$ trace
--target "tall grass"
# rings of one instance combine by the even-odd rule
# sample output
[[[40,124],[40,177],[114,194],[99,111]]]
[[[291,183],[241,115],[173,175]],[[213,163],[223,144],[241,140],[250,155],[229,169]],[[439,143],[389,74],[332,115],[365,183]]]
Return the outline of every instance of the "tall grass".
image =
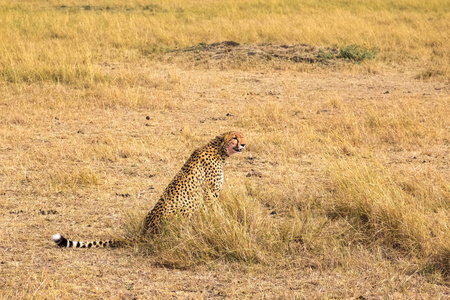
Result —
[[[276,197],[271,201],[264,198],[264,193],[258,191],[264,187],[254,185],[251,181],[226,189],[220,200],[220,204],[209,208],[188,218],[171,218],[164,224],[162,234],[157,237],[142,237],[142,216],[132,216],[127,224],[128,236],[138,240],[139,248],[153,257],[157,257],[162,264],[174,267],[185,267],[201,263],[210,263],[218,261],[238,262],[249,264],[259,263],[271,265],[290,264],[290,257],[294,257],[306,250],[315,252],[317,256],[328,254],[328,259],[333,259],[331,254],[338,246],[340,254],[348,251],[348,246],[372,249],[373,253],[381,251],[386,259],[396,260],[402,257],[413,258],[420,262],[417,270],[435,270],[448,274],[450,243],[448,199],[450,187],[444,179],[437,177],[430,180],[438,183],[433,191],[412,191],[408,186],[412,180],[425,180],[430,174],[415,175],[388,171],[378,163],[362,163],[357,159],[340,160],[329,157],[326,162],[331,181],[330,194],[319,201],[301,195],[295,196],[293,186],[286,186],[288,197],[282,197],[282,191],[269,187],[271,197]],[[274,207],[263,205],[270,202],[274,203]]]
[[[141,217],[132,216],[127,224],[128,235],[140,241],[139,247],[153,257],[157,257],[164,264],[180,267],[184,267],[201,263],[209,263],[217,261],[239,262],[249,264],[259,263],[272,264],[281,258],[280,263],[285,261],[286,255],[292,255],[293,245],[301,243],[308,239],[306,230],[314,227],[301,217],[306,213],[304,212],[300,215],[294,203],[286,203],[287,209],[285,218],[279,218],[266,207],[262,205],[261,193],[256,191],[261,187],[257,187],[250,181],[246,181],[245,186],[235,186],[231,189],[227,189],[221,198],[220,203],[199,212],[188,218],[171,218],[164,223],[161,235],[156,237],[146,237],[142,240],[142,223],[138,221]],[[315,233],[320,231],[321,225],[314,229]]]
[[[376,163],[363,164],[357,159],[343,160],[336,160],[330,167],[330,172],[334,185],[333,200],[330,204],[330,213],[332,217],[345,218],[352,226],[361,243],[370,244],[379,244],[386,248],[397,250],[403,253],[428,257],[433,255],[446,256],[450,246],[448,242],[450,234],[446,227],[439,220],[447,222],[448,204],[446,200],[449,196],[449,185],[440,178],[427,179],[437,184],[432,191],[417,191],[420,187],[412,188],[410,184],[415,181],[426,182],[428,174],[410,174],[403,172],[393,172]]]

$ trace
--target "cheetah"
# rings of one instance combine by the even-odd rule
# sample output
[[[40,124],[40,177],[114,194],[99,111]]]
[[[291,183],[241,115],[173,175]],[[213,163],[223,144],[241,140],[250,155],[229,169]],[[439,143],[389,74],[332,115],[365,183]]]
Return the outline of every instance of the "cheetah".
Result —
[[[206,145],[195,150],[164,191],[154,207],[148,214],[145,219],[145,231],[150,234],[155,235],[160,234],[160,226],[163,219],[176,215],[186,216],[191,214],[203,206],[209,206],[216,201],[222,188],[224,176],[223,171],[223,166],[226,159],[230,156],[237,153],[241,153],[245,147],[245,141],[243,136],[240,132],[232,131],[217,136]],[[113,240],[104,241],[82,242],[72,241],[59,234],[55,234],[52,238],[55,243],[61,247],[87,248],[96,247],[113,247],[119,243]]]

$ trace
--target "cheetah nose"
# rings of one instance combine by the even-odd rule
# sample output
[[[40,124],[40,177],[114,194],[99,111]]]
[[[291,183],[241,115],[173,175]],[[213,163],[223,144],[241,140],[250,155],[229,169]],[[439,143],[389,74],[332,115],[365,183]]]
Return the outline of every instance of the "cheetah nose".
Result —
[[[245,145],[247,144],[241,144],[241,147],[244,148],[245,148]]]

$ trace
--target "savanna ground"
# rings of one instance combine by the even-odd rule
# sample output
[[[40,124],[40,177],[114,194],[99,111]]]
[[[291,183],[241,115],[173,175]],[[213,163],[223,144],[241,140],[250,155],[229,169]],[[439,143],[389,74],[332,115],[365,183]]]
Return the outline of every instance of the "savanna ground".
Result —
[[[0,1],[0,298],[156,298],[381,299],[448,299],[450,295],[450,141],[450,65],[450,5],[448,1],[284,1],[280,0],[174,1],[102,1],[91,2],[75,1]],[[174,220],[157,239],[139,236],[142,219],[193,150],[219,134],[233,129],[244,133],[248,142],[244,153],[227,160],[224,187],[218,205],[187,220]],[[58,249],[49,237],[58,232],[74,239],[114,238],[127,240],[127,246],[110,249]]]

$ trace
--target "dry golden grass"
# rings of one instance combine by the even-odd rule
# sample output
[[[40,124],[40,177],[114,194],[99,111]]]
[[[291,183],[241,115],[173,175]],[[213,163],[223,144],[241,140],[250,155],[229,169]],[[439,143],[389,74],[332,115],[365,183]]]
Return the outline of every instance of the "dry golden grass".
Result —
[[[0,197],[0,298],[204,298],[399,299],[408,298],[447,299],[450,295],[450,198],[449,131],[450,127],[449,60],[449,4],[445,1],[370,1],[212,1],[167,1],[155,3],[140,2],[100,1],[90,7],[79,1],[0,1]],[[139,235],[143,217],[193,150],[228,129],[243,131],[248,143],[244,154],[229,159],[225,171],[225,184],[218,205],[189,219],[171,220],[160,237],[152,239]],[[330,48],[341,49],[354,44],[377,50],[375,58],[355,63],[334,57],[312,64],[273,56],[287,51],[283,44],[309,43],[307,57],[327,56]],[[128,246],[114,249],[67,250],[56,248],[49,236],[58,232],[75,239],[112,238],[126,239]],[[200,44],[232,40],[245,44],[238,47],[216,47]]]
[[[83,1],[2,1],[1,10],[0,57],[3,79],[12,82],[32,82],[49,81],[82,85],[123,81],[133,85],[140,79],[125,73],[115,77],[103,71],[102,66],[126,62],[136,62],[142,57],[151,56],[175,47],[183,47],[226,40],[232,40],[241,43],[279,43],[345,47],[355,44],[378,49],[377,60],[399,69],[406,62],[414,66],[418,78],[449,76],[450,39],[448,35],[450,3],[440,0],[431,1],[409,0],[393,2],[382,0],[368,2],[364,1],[290,1],[286,0],[248,1],[235,0],[219,1],[175,1],[171,0],[155,3],[148,3],[140,1],[96,1],[95,5],[88,5]]]

